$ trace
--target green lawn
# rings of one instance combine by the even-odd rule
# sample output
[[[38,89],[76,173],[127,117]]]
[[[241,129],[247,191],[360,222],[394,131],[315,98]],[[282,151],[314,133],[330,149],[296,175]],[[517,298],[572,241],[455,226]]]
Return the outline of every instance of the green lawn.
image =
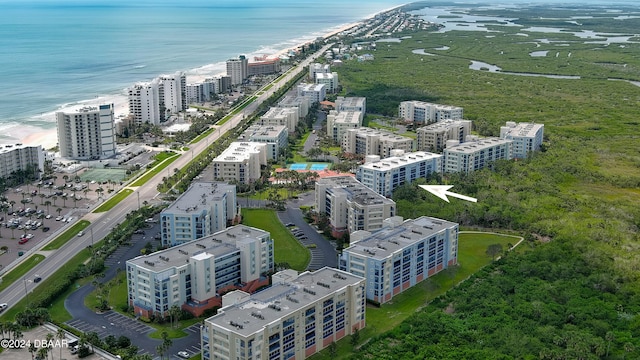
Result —
[[[491,257],[485,254],[487,247],[492,244],[500,244],[506,249],[508,244],[515,244],[519,238],[508,235],[490,234],[461,233],[459,237],[458,256],[458,267],[443,271],[396,296],[391,301],[380,306],[368,305],[366,312],[366,326],[360,333],[360,344],[377,335],[381,334],[394,328],[407,318],[426,305],[436,297],[443,294],[456,284],[462,281],[492,261]],[[353,353],[353,348],[347,338],[338,342],[338,358],[345,358]],[[320,359],[329,358],[329,351],[325,350],[311,357],[313,359]]]
[[[199,135],[190,142],[190,144],[194,144],[200,141],[210,134],[216,130],[217,129],[212,127],[207,130]]]
[[[291,233],[279,220],[274,210],[258,209],[243,209],[243,224],[261,229],[269,232],[274,242],[274,254],[276,263],[287,262],[294,269],[300,271],[304,271],[310,260],[310,252],[295,239]]]
[[[142,176],[135,181],[135,182],[130,185],[134,187],[143,185],[150,179],[162,171],[179,157],[176,153],[174,156],[169,157],[159,164],[152,169],[148,171]]]
[[[112,209],[114,207],[121,201],[132,193],[133,193],[133,190],[129,189],[123,189],[100,206],[92,212],[94,213],[98,213],[105,212]]]
[[[2,276],[2,281],[0,284],[0,292],[4,290],[14,282],[19,279],[23,276],[30,270],[46,258],[44,255],[36,254],[31,256],[13,269]]]
[[[86,220],[81,220],[72,226],[63,233],[53,240],[46,245],[42,250],[55,250],[61,247],[70,240],[77,236],[78,233],[86,228],[90,225],[90,222]]]

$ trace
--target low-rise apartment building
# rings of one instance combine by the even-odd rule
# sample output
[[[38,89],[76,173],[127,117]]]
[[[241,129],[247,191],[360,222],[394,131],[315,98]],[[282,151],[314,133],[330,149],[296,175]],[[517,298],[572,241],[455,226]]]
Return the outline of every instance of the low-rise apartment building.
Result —
[[[302,83],[297,86],[297,92],[298,96],[303,96],[309,98],[311,103],[317,103],[324,100],[326,97],[327,89],[326,85],[322,84],[310,84]]]
[[[463,120],[463,108],[454,106],[430,103],[418,101],[405,101],[400,103],[399,108],[399,117],[407,121],[411,121],[418,124],[428,124],[449,119],[456,120]]]
[[[334,235],[338,236],[346,232],[351,233],[360,230],[366,230],[373,231],[382,228],[384,219],[394,216],[396,211],[396,206],[394,201],[378,194],[350,176],[323,177],[315,182],[315,206],[318,213],[326,215]]]
[[[361,112],[362,114],[366,113],[366,97],[346,97],[338,96],[335,102],[336,110],[340,112],[357,111]]]
[[[339,85],[338,77],[338,73],[334,72],[332,73],[317,73],[315,79],[315,84],[325,84],[327,93],[337,93]]]
[[[160,213],[161,242],[163,246],[174,246],[206,236],[224,229],[234,220],[237,214],[236,186],[225,183],[201,182],[195,182],[168,207]]]
[[[13,145],[0,145],[0,178],[7,179],[18,172],[23,171],[31,177],[31,179],[39,179],[44,171],[44,162],[45,158],[42,147],[41,145],[32,146],[20,144]]]
[[[336,110],[331,110],[327,116],[327,135],[331,136],[334,141],[339,144],[341,143],[344,135],[348,129],[355,129],[361,127],[364,116],[364,113],[357,111],[346,111],[340,112]]]
[[[500,128],[500,138],[511,140],[513,141],[512,148],[512,152],[513,158],[522,159],[527,157],[532,152],[541,150],[544,133],[544,124],[507,122],[506,125]]]
[[[355,129],[348,129],[345,133],[342,139],[342,151],[347,153],[367,155],[378,155],[384,158],[391,156],[391,150],[398,149],[408,152],[414,151],[414,140],[410,138],[394,134],[388,131],[369,128],[367,126]]]
[[[331,68],[329,64],[326,64],[314,63],[309,65],[309,78],[313,81],[315,81],[317,73],[318,74],[326,74],[331,73]]]
[[[281,149],[288,146],[288,130],[286,126],[282,125],[262,125],[254,124],[247,128],[238,139],[239,141],[258,142],[267,144],[267,159],[272,160],[277,160]]]
[[[199,239],[147,255],[139,256],[126,262],[128,294],[128,304],[134,308],[136,316],[148,317],[153,316],[167,317],[170,308],[175,305],[185,309],[210,308],[221,303],[218,291],[239,284],[244,284],[258,280],[274,269],[273,243],[269,233],[262,230],[242,225],[237,225]]]
[[[267,165],[267,145],[263,143],[251,142],[234,142],[217,157],[212,161],[214,174],[214,179],[230,182],[235,181],[245,184],[251,183],[261,177],[261,166]]]
[[[313,272],[305,272],[298,275],[295,271],[289,270],[273,275],[273,286],[252,295],[237,293],[228,294],[232,303],[221,308],[216,315],[205,320],[201,333],[202,360],[255,359],[304,359],[324,349],[333,343],[364,328],[366,304],[364,295],[365,287],[363,278],[335,269],[326,267]]]
[[[512,140],[496,138],[484,138],[480,139],[476,139],[445,148],[444,153],[444,161],[443,168],[444,172],[462,172],[467,173],[487,167],[497,160],[510,160],[513,158],[512,149]]]
[[[366,298],[377,303],[385,303],[391,300],[395,296],[435,274],[457,263],[458,241],[459,224],[443,220],[425,216],[412,220],[403,221],[400,217],[388,219],[384,228],[374,233],[364,231],[352,234],[351,245],[342,252],[339,261],[339,268],[352,274],[366,278]]]
[[[307,97],[295,95],[287,95],[281,99],[275,107],[287,107],[298,108],[298,115],[300,119],[304,118],[308,115],[311,104],[311,100]]]
[[[421,151],[440,152],[446,147],[447,141],[452,140],[458,141],[460,143],[464,142],[466,138],[470,134],[472,122],[468,120],[443,120],[417,129],[417,145],[416,150]]]
[[[293,133],[296,131],[296,127],[300,119],[300,108],[296,107],[270,107],[265,114],[261,116],[259,120],[256,123],[256,125],[269,126],[286,126],[288,133]]]
[[[420,151],[387,158],[377,161],[363,164],[359,166],[356,172],[356,179],[377,193],[387,197],[391,197],[394,190],[398,187],[406,183],[410,183],[419,178],[424,178],[433,173],[438,173],[442,171],[443,156],[439,154],[435,154],[427,152]]]

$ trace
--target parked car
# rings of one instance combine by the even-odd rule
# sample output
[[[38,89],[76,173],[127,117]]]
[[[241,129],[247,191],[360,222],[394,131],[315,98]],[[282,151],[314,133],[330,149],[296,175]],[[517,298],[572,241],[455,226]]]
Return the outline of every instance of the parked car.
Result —
[[[58,216],[54,219],[57,221],[60,221],[64,218],[62,216]]]
[[[44,232],[46,232],[50,230],[50,228],[48,227],[43,227],[42,230]]]
[[[284,225],[287,227],[292,227],[296,225],[293,223],[288,223]]]
[[[21,238],[18,242],[20,244],[25,244],[27,243],[29,239],[25,238]]]
[[[188,359],[190,357],[188,352],[184,351],[180,351],[176,354],[180,357],[184,359]]]

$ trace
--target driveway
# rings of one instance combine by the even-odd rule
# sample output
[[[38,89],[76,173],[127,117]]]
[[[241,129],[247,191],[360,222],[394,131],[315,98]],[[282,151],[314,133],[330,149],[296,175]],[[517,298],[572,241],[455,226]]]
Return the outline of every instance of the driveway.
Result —
[[[337,267],[337,252],[333,245],[328,241],[311,226],[305,221],[302,211],[298,208],[292,207],[289,204],[286,210],[277,213],[280,220],[283,224],[292,223],[298,228],[302,230],[308,239],[301,243],[306,246],[314,243],[317,247],[309,249],[311,253],[311,260],[307,268],[309,270],[314,270],[319,269],[325,266],[333,267]]]
[[[312,148],[316,146],[316,140],[318,140],[318,131],[322,128],[322,124],[326,119],[326,113],[318,109],[316,113],[317,114],[317,118],[313,126],[313,131],[314,129],[316,133],[312,132],[307,139],[303,147],[303,151],[306,153]]]

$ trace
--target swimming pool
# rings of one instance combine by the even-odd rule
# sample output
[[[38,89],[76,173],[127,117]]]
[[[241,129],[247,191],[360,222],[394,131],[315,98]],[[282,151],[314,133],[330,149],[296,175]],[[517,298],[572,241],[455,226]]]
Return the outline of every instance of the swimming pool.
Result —
[[[327,164],[312,164],[310,168],[310,170],[315,171],[319,171],[327,169],[329,165]]]

